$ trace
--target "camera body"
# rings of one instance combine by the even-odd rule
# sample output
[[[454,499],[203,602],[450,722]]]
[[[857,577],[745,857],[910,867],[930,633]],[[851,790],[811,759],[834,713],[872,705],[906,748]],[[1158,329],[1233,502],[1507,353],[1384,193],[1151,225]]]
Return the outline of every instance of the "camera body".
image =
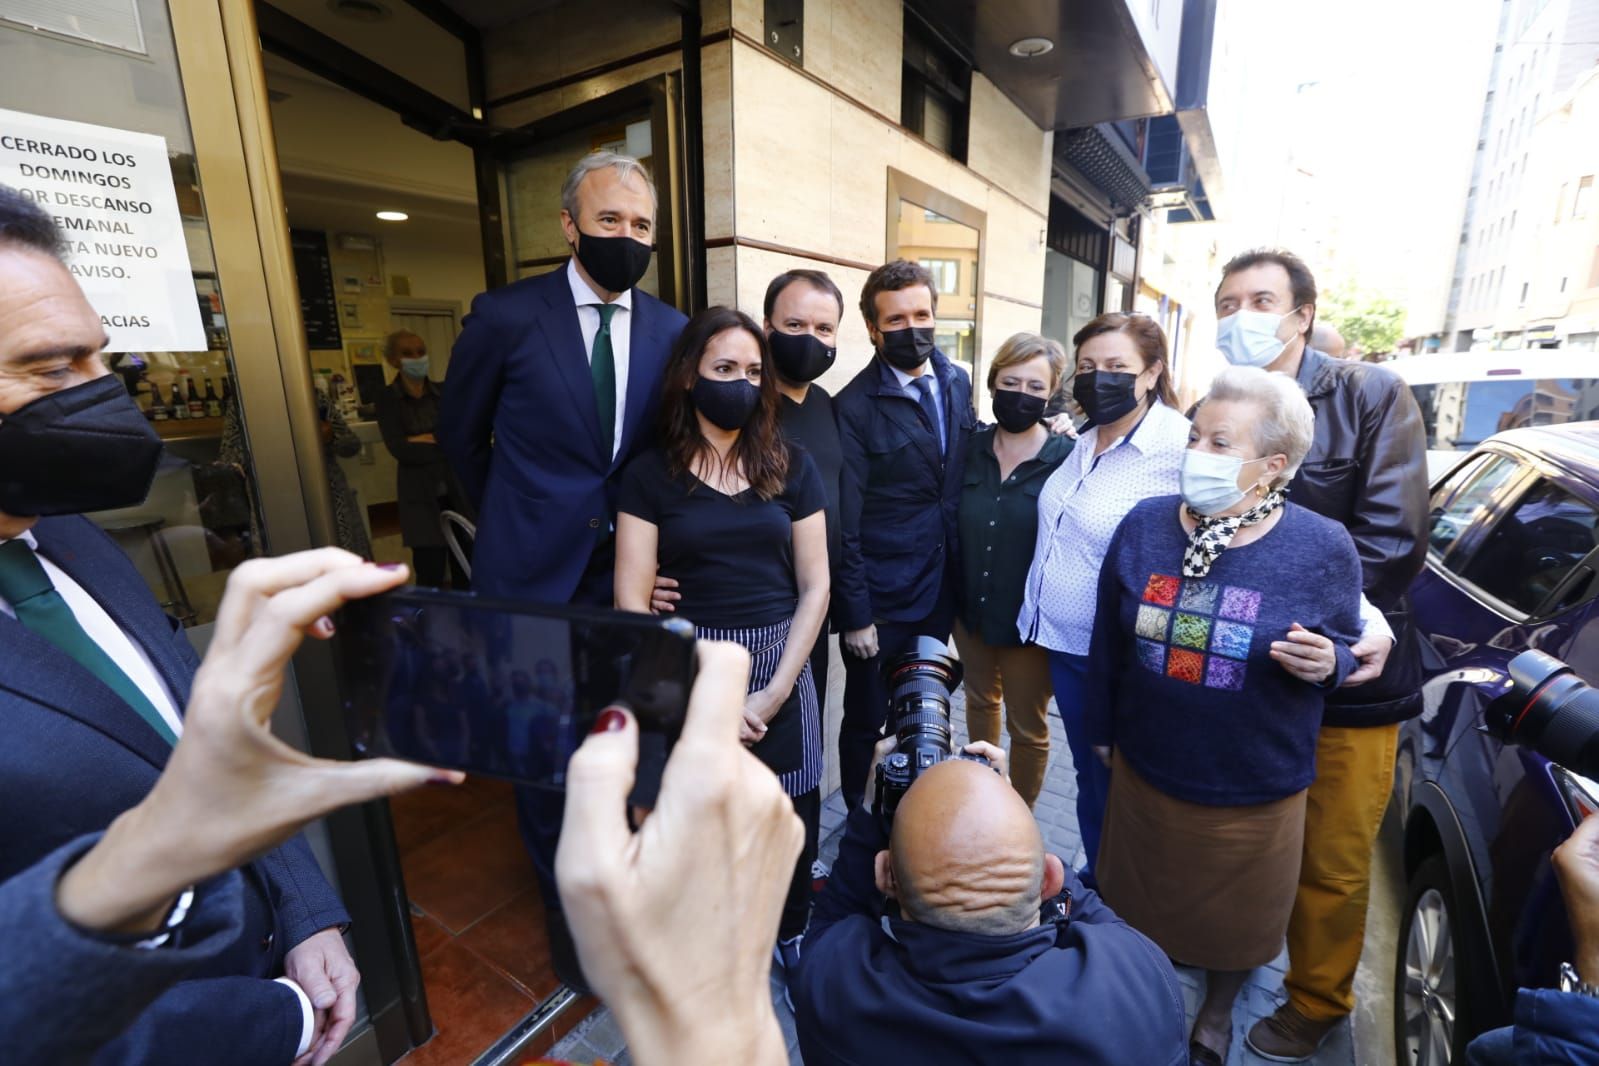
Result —
[[[885,664],[883,671],[889,693],[888,732],[896,738],[896,747],[876,768],[874,806],[886,832],[891,829],[893,816],[902,797],[920,775],[944,760],[958,758],[984,762],[981,758],[953,752],[950,697],[963,678],[963,666],[939,639],[921,635],[910,650]]]
[[[1599,777],[1599,694],[1562,661],[1535,649],[1518,654],[1509,664],[1505,690],[1483,710],[1487,730],[1502,741],[1527,747],[1559,766],[1586,777]]]

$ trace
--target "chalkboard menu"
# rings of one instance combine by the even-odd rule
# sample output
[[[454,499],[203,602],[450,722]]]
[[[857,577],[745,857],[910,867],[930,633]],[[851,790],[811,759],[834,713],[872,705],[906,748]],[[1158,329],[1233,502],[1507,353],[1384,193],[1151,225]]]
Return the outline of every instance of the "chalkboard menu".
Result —
[[[312,350],[342,350],[342,338],[339,321],[339,312],[326,236],[321,231],[291,230],[291,244],[294,264],[300,295],[308,348]]]

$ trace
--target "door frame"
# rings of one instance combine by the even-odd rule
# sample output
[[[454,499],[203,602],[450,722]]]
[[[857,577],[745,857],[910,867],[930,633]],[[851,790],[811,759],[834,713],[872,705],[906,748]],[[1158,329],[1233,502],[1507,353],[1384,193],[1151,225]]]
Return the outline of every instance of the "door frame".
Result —
[[[256,477],[268,551],[275,555],[335,543],[333,510],[322,452],[317,414],[253,6],[249,0],[187,0],[169,3],[179,68],[221,287],[227,308],[240,403]],[[353,1037],[335,1060],[343,1066],[390,1063],[432,1034],[388,805],[381,801],[331,814],[325,821],[341,895],[354,921],[351,929],[370,1026]],[[353,755],[344,724],[334,652],[325,642],[310,642],[293,657],[293,681],[303,709],[308,751],[317,756],[346,759]],[[277,462],[254,463],[256,456],[272,456]]]

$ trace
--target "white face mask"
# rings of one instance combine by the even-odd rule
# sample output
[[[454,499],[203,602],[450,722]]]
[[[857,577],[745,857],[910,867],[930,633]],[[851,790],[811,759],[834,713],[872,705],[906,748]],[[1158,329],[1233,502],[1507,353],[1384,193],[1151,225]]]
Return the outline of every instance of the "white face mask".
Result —
[[[1296,313],[1297,308],[1283,315],[1241,309],[1218,321],[1217,334],[1217,346],[1231,365],[1257,367],[1265,367],[1280,356],[1288,342],[1279,338],[1277,331],[1287,316]]]
[[[1245,460],[1224,454],[1190,449],[1184,452],[1180,472],[1180,492],[1185,503],[1195,511],[1208,517],[1220,514],[1240,502],[1247,494],[1245,490],[1239,488],[1237,482],[1243,466],[1261,459]]]

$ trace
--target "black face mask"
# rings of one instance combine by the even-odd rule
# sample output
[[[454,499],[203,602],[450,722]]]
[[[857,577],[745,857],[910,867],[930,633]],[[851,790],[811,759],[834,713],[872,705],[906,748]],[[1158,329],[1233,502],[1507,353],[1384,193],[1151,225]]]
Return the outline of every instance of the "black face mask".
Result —
[[[578,230],[580,241],[575,247],[576,258],[590,277],[609,292],[622,293],[632,289],[648,270],[653,247],[626,236],[596,236]]]
[[[117,376],[109,375],[38,398],[9,415],[0,417],[0,513],[20,517],[70,515],[141,504],[149,493],[164,446]]]
[[[1073,386],[1073,397],[1089,416],[1095,425],[1103,425],[1113,422],[1134,409],[1139,403],[1136,393],[1137,374],[1123,372],[1089,371],[1076,374]]]
[[[1022,433],[1036,425],[1043,416],[1046,405],[1046,398],[1017,390],[995,390],[992,396],[991,405],[997,422],[1002,429],[1010,433]]]
[[[760,402],[760,388],[746,379],[714,380],[700,376],[691,390],[692,400],[698,412],[722,429],[730,431],[742,429],[747,423]]]
[[[884,358],[893,366],[901,370],[910,371],[928,360],[935,350],[934,338],[935,330],[931,327],[909,327],[901,329],[883,332],[880,350]]]
[[[813,334],[791,334],[775,330],[768,334],[768,345],[777,369],[784,380],[795,384],[810,382],[823,374],[832,366],[836,356],[836,348],[828,346]]]

